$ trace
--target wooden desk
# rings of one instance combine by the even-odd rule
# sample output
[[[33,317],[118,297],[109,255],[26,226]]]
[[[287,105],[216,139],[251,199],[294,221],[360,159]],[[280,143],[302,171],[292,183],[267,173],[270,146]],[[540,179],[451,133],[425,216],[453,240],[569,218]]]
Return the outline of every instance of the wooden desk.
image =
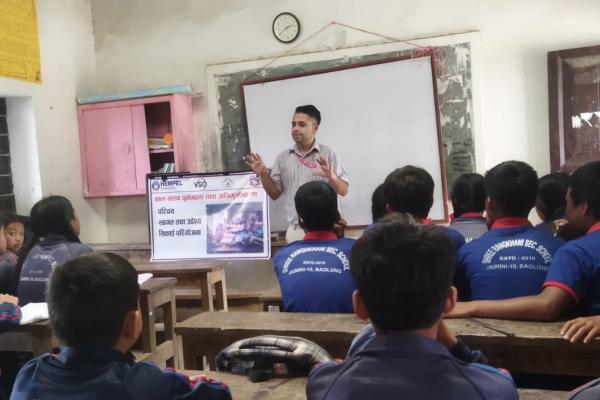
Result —
[[[51,326],[49,320],[45,320],[29,324],[18,326],[8,332],[0,333],[0,351],[12,351],[33,352],[34,357],[48,352],[58,345],[58,340],[54,334]]]
[[[188,370],[180,371],[189,376],[205,374],[210,378],[218,380],[228,385],[231,389],[233,399],[238,400],[253,400],[257,399],[266,400],[306,400],[306,395],[305,391],[307,379],[303,377],[293,378],[273,378],[263,382],[254,383],[249,380],[247,376],[239,375],[223,372]],[[518,389],[520,400],[561,400],[565,399],[568,392],[527,389]]]
[[[176,280],[172,278],[151,278],[142,284],[140,288],[140,303],[142,318],[142,334],[140,338],[142,350],[136,354],[137,361],[150,360],[158,363],[166,361],[169,366],[180,366],[180,350],[178,342],[174,336],[175,314],[174,292],[173,291]],[[18,326],[7,332],[0,334],[0,351],[15,351],[32,352],[36,356],[49,352],[60,344],[54,333],[48,319],[30,324]],[[165,341],[159,345],[156,345],[155,308],[163,308],[165,323]]]
[[[143,283],[140,288],[140,309],[142,317],[142,330],[140,338],[141,346],[141,353],[133,351],[138,361],[151,361],[158,364],[166,361],[167,366],[177,368],[181,368],[180,357],[179,340],[175,337],[174,330],[174,326],[176,322],[176,311],[174,287],[177,281],[175,278],[151,278]],[[156,324],[156,309],[162,309],[164,320],[164,341],[157,345]]]
[[[147,263],[135,263],[134,266],[139,273],[151,273],[156,277],[177,277],[178,287],[191,288],[200,288],[202,295],[202,311],[209,311],[222,310],[227,311],[228,307],[227,300],[226,282],[224,268],[228,262],[216,260],[207,262],[191,261],[182,261],[166,263],[165,262]],[[213,295],[216,294],[215,304],[213,304]]]
[[[577,344],[570,344],[559,336],[561,323],[541,323],[479,319],[452,319],[446,321],[448,327],[472,347],[482,350],[488,357],[492,365],[514,372],[555,375],[600,376],[600,366],[596,361],[600,356],[600,339],[589,345]],[[227,313],[202,313],[176,325],[175,332],[182,335],[184,354],[184,366],[188,369],[198,369],[198,356],[206,356],[210,367],[214,369],[214,358],[219,351],[239,339],[266,334],[293,336],[300,336],[313,341],[325,348],[332,357],[343,358],[352,339],[366,323],[349,314],[262,313],[242,312],[231,312]]]
[[[335,358],[344,358],[349,345],[356,334],[365,326],[365,322],[350,314],[273,313],[249,312],[239,312],[217,313],[200,313],[176,325],[175,332],[182,336],[184,357],[184,365],[186,369],[199,369],[198,356],[206,356],[210,367],[214,370],[214,359],[220,350],[240,339],[267,334],[290,336],[299,336],[315,342],[323,347]],[[489,335],[500,336],[499,333],[467,320],[449,321],[449,327],[459,334],[474,336],[484,336]]]

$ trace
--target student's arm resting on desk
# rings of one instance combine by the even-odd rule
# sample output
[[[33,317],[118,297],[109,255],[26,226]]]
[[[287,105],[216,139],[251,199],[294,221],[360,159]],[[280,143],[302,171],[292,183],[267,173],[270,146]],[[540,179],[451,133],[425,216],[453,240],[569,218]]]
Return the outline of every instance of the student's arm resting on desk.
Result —
[[[19,325],[21,318],[21,313],[20,309],[18,305],[18,300],[16,297],[8,295],[0,295],[0,328],[5,328],[13,326]]]
[[[269,196],[274,200],[278,199],[281,195],[282,191],[280,187],[271,176],[269,170],[259,154],[255,153],[251,153],[244,157],[245,164],[250,167],[254,173],[255,173],[260,177],[263,187]]]
[[[558,287],[552,286],[546,286],[540,294],[532,296],[528,296],[502,300],[479,300],[468,302],[459,302],[456,306],[445,318],[459,318],[476,317],[519,320],[542,321],[549,321],[556,320],[566,308],[572,304],[574,300],[566,291]]]

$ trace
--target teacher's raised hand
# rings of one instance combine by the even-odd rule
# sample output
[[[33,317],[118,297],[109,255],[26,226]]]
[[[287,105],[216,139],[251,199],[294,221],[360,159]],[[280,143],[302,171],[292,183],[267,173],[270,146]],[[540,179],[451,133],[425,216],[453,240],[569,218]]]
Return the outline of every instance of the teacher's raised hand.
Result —
[[[245,164],[249,166],[252,170],[255,173],[259,176],[263,176],[269,173],[268,169],[266,165],[258,153],[250,153],[244,157]]]

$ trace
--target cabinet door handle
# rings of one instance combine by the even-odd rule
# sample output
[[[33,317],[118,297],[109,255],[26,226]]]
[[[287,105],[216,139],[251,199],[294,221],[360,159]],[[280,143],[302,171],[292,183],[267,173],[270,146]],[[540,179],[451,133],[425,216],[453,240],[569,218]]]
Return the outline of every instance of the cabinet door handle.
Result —
[[[129,154],[131,151],[131,145],[127,143],[126,142],[123,146],[123,152],[127,154]]]

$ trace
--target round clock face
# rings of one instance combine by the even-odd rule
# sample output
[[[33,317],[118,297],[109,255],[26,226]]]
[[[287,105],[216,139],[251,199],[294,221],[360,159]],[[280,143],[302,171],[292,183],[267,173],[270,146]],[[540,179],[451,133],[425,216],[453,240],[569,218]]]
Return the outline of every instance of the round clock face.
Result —
[[[295,40],[299,36],[300,30],[300,24],[297,18],[293,14],[285,12],[276,16],[273,22],[273,33],[278,40],[284,43],[289,43]]]

